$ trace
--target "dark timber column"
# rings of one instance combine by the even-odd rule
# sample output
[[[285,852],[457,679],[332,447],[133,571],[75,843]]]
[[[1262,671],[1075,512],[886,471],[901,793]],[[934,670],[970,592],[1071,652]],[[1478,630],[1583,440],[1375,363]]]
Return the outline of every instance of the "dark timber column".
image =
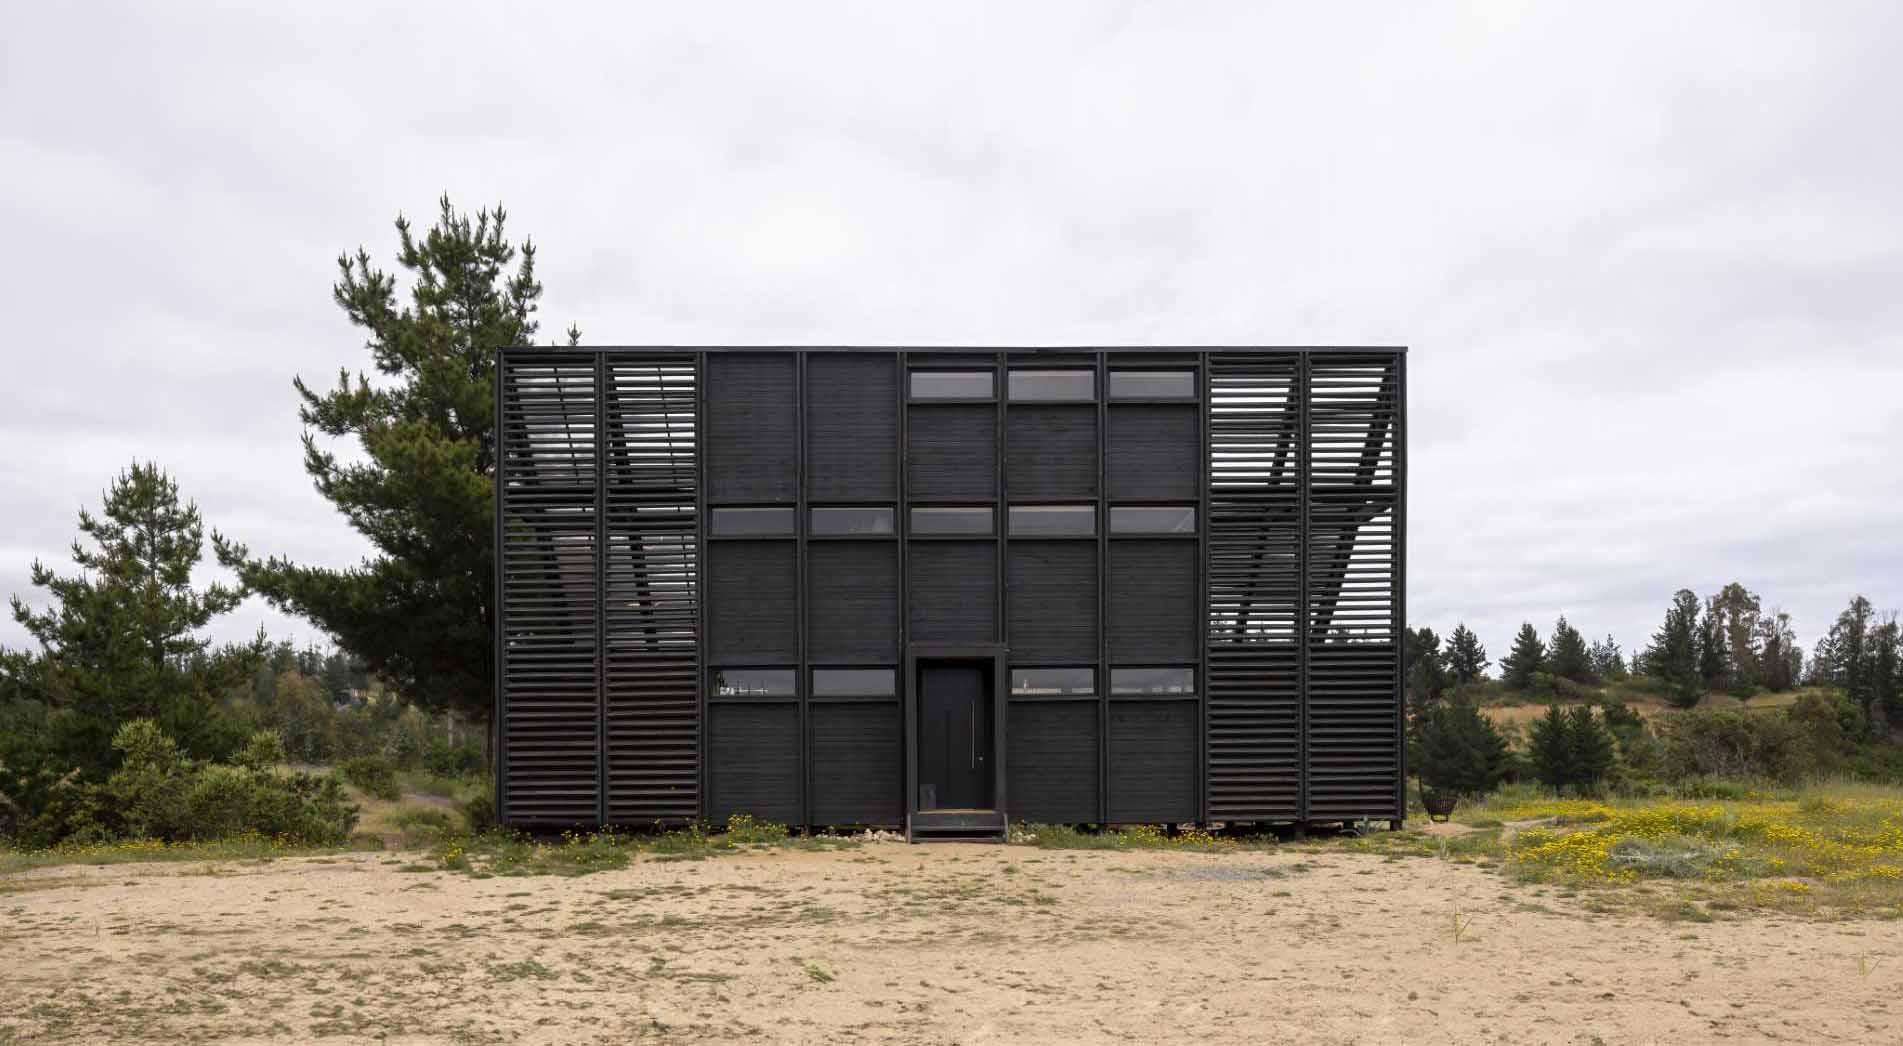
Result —
[[[1402,816],[1397,785],[1401,769],[1401,736],[1398,717],[1399,573],[1398,425],[1400,408],[1400,356],[1394,353],[1319,352],[1311,354],[1309,369],[1307,588],[1305,766],[1309,819],[1388,819]]]
[[[692,354],[602,353],[602,393],[604,408],[602,623],[604,640],[603,695],[606,758],[605,821],[621,824],[687,821],[699,816],[699,538],[698,367]]]
[[[599,686],[598,435],[597,362],[593,354],[509,349],[499,357],[500,421],[497,476],[498,548],[498,757],[502,820],[513,825],[549,827],[593,823],[601,813],[601,706]]]
[[[1302,354],[1297,353],[1211,352],[1207,358],[1209,395],[1204,424],[1208,453],[1207,521],[1207,808],[1210,819],[1222,821],[1294,821],[1304,817],[1302,786],[1302,684],[1300,630],[1304,477]]]

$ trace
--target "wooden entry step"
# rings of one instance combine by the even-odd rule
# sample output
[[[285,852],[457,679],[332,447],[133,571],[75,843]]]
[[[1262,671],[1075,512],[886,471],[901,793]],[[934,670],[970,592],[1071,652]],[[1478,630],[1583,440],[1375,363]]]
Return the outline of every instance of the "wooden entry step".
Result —
[[[907,842],[960,841],[1001,843],[1006,840],[1007,819],[1003,811],[991,809],[938,809],[911,813],[907,819]]]

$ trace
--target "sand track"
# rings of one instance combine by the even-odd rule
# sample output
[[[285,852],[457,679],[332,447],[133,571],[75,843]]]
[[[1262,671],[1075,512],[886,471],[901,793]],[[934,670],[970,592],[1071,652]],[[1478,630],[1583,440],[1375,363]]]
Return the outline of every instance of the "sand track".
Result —
[[[1018,847],[872,845],[840,852],[767,851],[695,862],[639,861],[628,869],[576,878],[471,878],[458,873],[399,871],[408,859],[380,853],[256,864],[65,867],[0,878],[0,1041],[271,1041],[535,1043],[741,1040],[808,1043],[1233,1042],[1889,1042],[1903,1040],[1903,922],[1818,922],[1772,916],[1699,924],[1589,914],[1569,900],[1466,865],[1341,853],[1050,852]]]

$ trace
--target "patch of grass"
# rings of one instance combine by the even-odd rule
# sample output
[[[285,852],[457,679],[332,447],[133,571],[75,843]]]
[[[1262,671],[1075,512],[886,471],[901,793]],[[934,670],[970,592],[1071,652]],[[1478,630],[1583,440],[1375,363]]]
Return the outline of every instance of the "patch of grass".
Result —
[[[129,863],[217,861],[266,861],[279,858],[379,850],[382,844],[372,839],[355,839],[341,847],[306,846],[259,835],[245,835],[216,841],[165,842],[153,840],[125,840],[108,843],[64,843],[44,849],[14,849],[0,842],[0,875],[44,867],[78,864],[98,866]]]
[[[1046,849],[1071,850],[1179,850],[1209,852],[1271,849],[1276,843],[1274,836],[1240,837],[1218,834],[1199,828],[1185,826],[1172,836],[1161,825],[1145,824],[1114,826],[1099,830],[1069,826],[1019,823],[1011,828],[1008,842]]]
[[[567,832],[553,839],[539,839],[517,833],[496,832],[444,840],[434,854],[439,867],[480,876],[582,875],[628,867],[639,856],[661,861],[698,860],[760,848],[841,849],[859,845],[855,840],[831,836],[794,837],[785,826],[759,821],[745,814],[735,814],[721,830],[699,823],[663,832],[644,834],[608,829],[595,832]]]
[[[1593,908],[1628,906],[1674,920],[1709,921],[1717,913],[1756,910],[1903,917],[1903,789],[1854,782],[1825,782],[1795,789],[1734,781],[1697,783],[1694,796],[1604,799],[1556,798],[1524,787],[1507,790],[1462,810],[1456,819],[1469,825],[1501,825],[1458,836],[1429,836],[1420,832],[1386,833],[1333,843],[1340,848],[1445,859],[1482,865],[1496,863],[1517,880],[1558,885],[1564,897],[1588,890],[1582,902]]]
[[[530,979],[539,980],[551,980],[557,978],[557,974],[536,960],[522,960],[517,962],[491,965],[488,970],[492,980],[505,982]]]

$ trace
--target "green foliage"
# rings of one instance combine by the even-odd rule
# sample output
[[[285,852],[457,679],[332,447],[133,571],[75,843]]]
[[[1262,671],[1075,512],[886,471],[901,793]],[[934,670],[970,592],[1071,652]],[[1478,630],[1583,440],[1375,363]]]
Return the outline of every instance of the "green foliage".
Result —
[[[1569,711],[1556,704],[1549,707],[1546,714],[1532,724],[1529,737],[1529,759],[1536,777],[1544,784],[1559,793],[1570,787],[1581,794],[1597,792],[1612,776],[1616,763],[1616,742],[1613,734],[1588,705],[1576,706]]]
[[[1615,742],[1612,734],[1594,713],[1592,706],[1581,705],[1573,708],[1567,717],[1568,764],[1572,775],[1571,784],[1582,792],[1596,791],[1612,774],[1615,764]]]
[[[61,765],[102,771],[114,764],[110,740],[121,725],[142,718],[160,723],[191,752],[203,757],[223,757],[243,739],[243,730],[220,712],[216,695],[246,677],[262,650],[262,636],[254,646],[212,649],[200,630],[239,603],[243,592],[217,584],[194,589],[191,576],[202,555],[203,527],[196,505],[181,502],[176,483],[156,465],[134,463],[111,482],[99,516],[82,508],[79,515],[80,538],[70,548],[80,574],[62,577],[35,560],[30,580],[51,598],[52,606],[37,612],[15,595],[11,600],[14,617],[41,646],[38,655],[9,654],[4,669],[9,691],[67,713],[48,722],[49,755]]]
[[[1700,710],[1674,714],[1659,725],[1663,770],[1669,779],[1696,777],[1756,778],[1796,782],[1817,771],[1831,753],[1820,748],[1817,718],[1798,720],[1788,714],[1771,713],[1761,714],[1723,710]]]
[[[1603,641],[1595,641],[1588,650],[1588,659],[1591,677],[1610,683],[1622,681],[1628,677],[1628,671],[1621,647],[1609,634]]]
[[[1548,669],[1546,646],[1531,623],[1527,622],[1522,625],[1515,638],[1513,647],[1509,654],[1501,663],[1503,681],[1512,689],[1522,691],[1533,689],[1537,681],[1536,676]]]
[[[1705,691],[1705,680],[1698,661],[1701,630],[1698,618],[1699,603],[1696,595],[1688,590],[1680,590],[1676,594],[1663,622],[1645,656],[1646,671],[1664,684],[1668,695],[1674,704],[1687,708],[1696,704]]]
[[[495,799],[495,788],[493,782],[484,782],[484,787],[474,792],[462,803],[462,811],[469,831],[476,834],[486,833],[501,827]]]
[[[1702,667],[1709,685],[1720,686],[1734,695],[1747,695],[1763,681],[1765,675],[1760,639],[1762,613],[1760,597],[1734,582],[1725,586],[1706,603],[1705,641],[1701,645]]]
[[[1529,761],[1537,779],[1551,789],[1560,790],[1572,779],[1571,748],[1568,737],[1568,723],[1564,709],[1553,704],[1542,718],[1531,724],[1529,731]]]
[[[1582,635],[1568,623],[1563,614],[1556,623],[1552,637],[1548,669],[1553,676],[1581,683],[1590,683],[1596,680],[1588,646]]]
[[[401,798],[402,793],[396,775],[396,768],[388,759],[381,756],[370,755],[348,758],[337,764],[336,772],[345,781],[372,797],[387,801],[395,801]]]
[[[493,564],[493,370],[499,348],[530,343],[539,326],[534,316],[543,289],[535,277],[533,244],[516,247],[505,237],[503,209],[459,214],[445,196],[436,224],[419,238],[399,216],[397,261],[411,275],[407,304],[400,300],[396,279],[373,266],[366,250],[341,257],[333,298],[352,323],[365,329],[379,384],[342,372],[333,391],[319,394],[297,379],[303,424],[327,438],[355,438],[360,452],[342,460],[305,433],[305,467],[319,490],[379,551],[356,569],[338,570],[252,557],[244,546],[215,535],[219,558],[273,605],[314,620],[406,696],[432,710],[455,709],[475,721],[486,721],[493,703],[491,623]]]
[[[1403,675],[1411,700],[1417,704],[1428,704],[1438,702],[1453,684],[1453,679],[1447,667],[1446,656],[1440,649],[1440,639],[1430,628],[1404,630]]]
[[[120,765],[99,788],[95,820],[81,836],[164,840],[216,840],[252,833],[296,843],[331,845],[342,842],[356,823],[358,813],[334,780],[305,773],[279,774],[271,760],[282,751],[273,736],[251,737],[240,751],[241,765],[208,763],[191,759],[154,722],[138,719],[121,727],[113,742],[122,756]]]
[[[438,776],[452,778],[462,778],[480,775],[485,769],[486,761],[480,748],[473,745],[450,745],[438,739],[431,739],[426,747],[423,764],[429,772]]]
[[[1479,796],[1495,789],[1504,778],[1511,764],[1507,741],[1497,728],[1470,702],[1460,700],[1434,705],[1415,716],[1410,761],[1423,784],[1431,789]]]
[[[1450,636],[1447,657],[1447,666],[1457,684],[1467,685],[1486,679],[1486,670],[1490,663],[1483,646],[1474,632],[1463,623],[1458,624]]]

